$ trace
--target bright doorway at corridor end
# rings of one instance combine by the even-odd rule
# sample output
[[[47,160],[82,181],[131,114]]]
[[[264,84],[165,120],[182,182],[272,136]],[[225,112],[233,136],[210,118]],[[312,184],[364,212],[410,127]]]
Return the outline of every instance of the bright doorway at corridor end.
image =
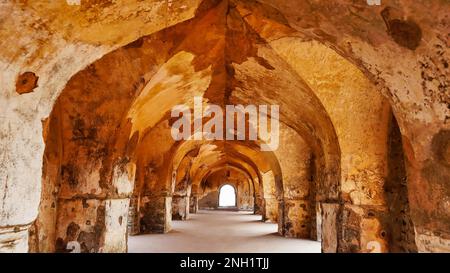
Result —
[[[220,188],[219,195],[219,207],[235,207],[236,205],[236,192],[234,187],[228,184],[226,184]]]

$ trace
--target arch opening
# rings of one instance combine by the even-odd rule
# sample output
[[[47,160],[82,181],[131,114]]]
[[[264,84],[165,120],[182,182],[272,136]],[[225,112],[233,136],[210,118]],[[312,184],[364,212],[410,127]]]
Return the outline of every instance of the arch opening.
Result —
[[[223,208],[236,207],[237,205],[237,193],[234,187],[229,184],[225,184],[220,188],[219,195],[219,208]]]

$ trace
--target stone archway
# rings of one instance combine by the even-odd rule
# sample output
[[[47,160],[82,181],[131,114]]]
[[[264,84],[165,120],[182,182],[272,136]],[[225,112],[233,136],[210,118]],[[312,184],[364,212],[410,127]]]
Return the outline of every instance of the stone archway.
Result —
[[[231,185],[229,184],[225,184],[220,187],[219,192],[219,201],[218,206],[223,208],[228,207],[237,207],[237,200],[236,195],[237,197],[237,192],[235,188]]]

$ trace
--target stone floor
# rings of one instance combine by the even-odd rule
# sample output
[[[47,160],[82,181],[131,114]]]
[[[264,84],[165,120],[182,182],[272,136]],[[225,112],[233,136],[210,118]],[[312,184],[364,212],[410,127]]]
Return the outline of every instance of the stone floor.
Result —
[[[319,242],[309,240],[285,238],[277,235],[277,225],[270,223],[264,223],[260,221],[261,215],[254,215],[249,212],[217,211],[199,211],[199,213],[191,215],[189,220],[185,221],[173,221],[173,227],[172,231],[166,234],[149,234],[134,236],[130,236],[128,240],[128,252],[203,252],[207,253],[216,252],[290,252],[307,253],[320,252],[321,247]]]

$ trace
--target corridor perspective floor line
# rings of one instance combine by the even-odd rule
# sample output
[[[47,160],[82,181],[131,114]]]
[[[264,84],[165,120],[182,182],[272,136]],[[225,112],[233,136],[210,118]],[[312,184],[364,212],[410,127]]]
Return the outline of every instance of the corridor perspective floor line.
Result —
[[[158,253],[167,252],[172,253],[189,252],[218,253],[216,252],[237,253],[247,252],[256,253],[268,252],[273,253],[283,252],[290,253],[313,253],[320,252],[320,242],[308,240],[281,237],[277,233],[277,224],[261,222],[261,216],[252,214],[251,212],[223,211],[216,210],[210,211],[202,210],[195,214],[191,214],[187,221],[172,221],[173,226],[171,231],[166,234],[146,234],[134,236],[130,236],[128,240],[128,252],[135,252]]]

